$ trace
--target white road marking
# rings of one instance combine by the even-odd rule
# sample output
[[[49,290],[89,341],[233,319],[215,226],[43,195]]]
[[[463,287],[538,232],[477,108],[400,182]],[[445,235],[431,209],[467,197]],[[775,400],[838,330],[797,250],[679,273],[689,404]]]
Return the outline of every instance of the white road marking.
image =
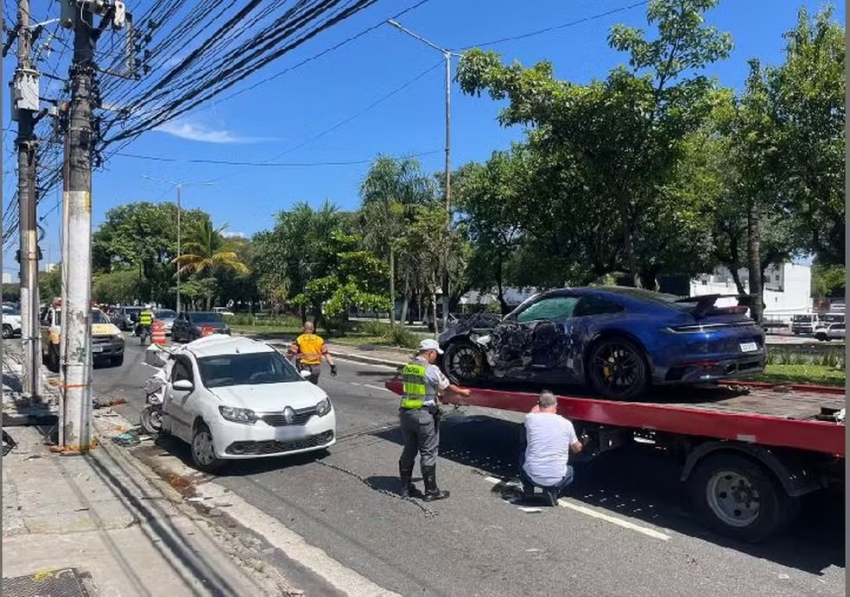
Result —
[[[387,392],[391,392],[392,391],[386,388],[369,384],[363,384],[364,387],[368,388]]]
[[[344,357],[336,356],[335,360],[343,361],[349,364],[354,364],[359,366],[363,366],[376,368],[394,372],[398,370],[398,367],[369,363],[364,362],[345,359]]]
[[[558,502],[559,506],[570,509],[575,511],[619,526],[631,530],[641,533],[647,536],[665,541],[670,540],[670,536],[650,528],[639,525],[624,519],[600,512],[594,509],[574,503],[562,497]],[[516,487],[520,487],[520,483],[512,482],[506,483],[500,479],[488,476],[484,479],[493,485],[502,483]]]

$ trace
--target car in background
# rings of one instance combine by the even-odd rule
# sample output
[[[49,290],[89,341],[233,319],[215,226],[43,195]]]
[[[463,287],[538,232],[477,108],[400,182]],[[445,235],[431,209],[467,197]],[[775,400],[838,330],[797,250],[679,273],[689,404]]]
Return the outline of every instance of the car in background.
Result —
[[[120,329],[99,309],[91,309],[91,350],[94,364],[101,364],[108,363],[115,367],[123,364],[124,359],[125,339]],[[58,301],[43,311],[40,318],[42,327],[42,358],[48,369],[53,372],[58,372],[60,368],[60,341],[62,314],[61,302]]]
[[[176,311],[168,309],[158,309],[153,312],[155,320],[163,322],[165,326],[165,336],[171,336],[173,324],[178,315]]]
[[[140,306],[119,306],[113,313],[111,317],[113,323],[122,331],[131,331],[135,329],[140,314],[143,308]]]
[[[205,329],[209,329],[213,333],[230,335],[231,331],[229,327],[220,314],[213,312],[188,312],[179,314],[172,324],[172,340],[175,342],[190,342],[202,337]]]
[[[835,323],[821,325],[815,328],[814,335],[815,338],[820,341],[843,340],[845,339],[845,322]]]
[[[167,383],[164,392],[162,430],[188,443],[194,465],[204,472],[214,472],[228,461],[324,451],[336,442],[336,420],[333,405],[324,390],[306,380],[286,358],[269,345],[249,338],[211,335],[178,347],[171,352],[164,372]]]
[[[442,368],[451,381],[458,384],[474,385],[487,382],[510,381],[589,386],[594,392],[606,398],[626,400],[643,396],[653,385],[710,383],[728,378],[757,374],[764,370],[766,357],[764,332],[746,313],[745,297],[719,295],[681,297],[628,287],[601,286],[553,290],[529,298],[489,330],[476,327],[475,317],[441,337]],[[718,299],[735,299],[735,306],[717,307]]]
[[[225,317],[229,317],[234,315],[234,313],[227,308],[225,307],[214,307],[213,312],[217,313],[222,316]]]
[[[3,304],[2,309],[2,335],[3,339],[8,339],[21,334],[22,328],[22,323],[21,314],[19,310],[11,306]]]

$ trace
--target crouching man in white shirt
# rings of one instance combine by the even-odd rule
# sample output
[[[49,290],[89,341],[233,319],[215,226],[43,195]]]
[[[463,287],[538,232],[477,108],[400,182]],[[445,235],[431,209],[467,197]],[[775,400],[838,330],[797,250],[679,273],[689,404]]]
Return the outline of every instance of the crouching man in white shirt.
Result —
[[[551,506],[556,506],[561,493],[574,480],[574,468],[568,464],[570,452],[577,454],[583,450],[583,444],[577,437],[573,424],[565,418],[557,414],[557,399],[551,392],[545,391],[539,396],[538,403],[525,418],[526,448],[520,459],[520,477],[523,487],[523,500],[533,497],[535,487],[541,487]]]

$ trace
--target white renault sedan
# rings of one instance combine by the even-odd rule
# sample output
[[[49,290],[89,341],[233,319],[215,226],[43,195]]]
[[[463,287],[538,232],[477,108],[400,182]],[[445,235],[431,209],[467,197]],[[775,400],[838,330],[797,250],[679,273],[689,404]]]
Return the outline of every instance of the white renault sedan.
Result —
[[[288,360],[268,344],[245,338],[214,334],[174,349],[166,367],[167,384],[164,390],[162,430],[190,443],[193,461],[200,470],[212,473],[229,460],[287,455],[327,449],[336,442],[335,411],[328,396],[322,389],[306,380]]]

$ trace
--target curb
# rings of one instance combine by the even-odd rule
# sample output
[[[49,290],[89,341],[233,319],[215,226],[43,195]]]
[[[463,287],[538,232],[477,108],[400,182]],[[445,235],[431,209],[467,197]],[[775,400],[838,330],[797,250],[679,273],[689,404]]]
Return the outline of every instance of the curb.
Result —
[[[373,357],[351,352],[342,352],[338,350],[329,350],[329,353],[332,357],[350,361],[373,365],[378,365],[396,368],[400,368],[405,366],[408,362],[401,360],[394,360],[387,358]],[[288,347],[288,344],[278,341],[265,341],[270,345],[276,347]],[[399,359],[403,358],[399,354]]]

